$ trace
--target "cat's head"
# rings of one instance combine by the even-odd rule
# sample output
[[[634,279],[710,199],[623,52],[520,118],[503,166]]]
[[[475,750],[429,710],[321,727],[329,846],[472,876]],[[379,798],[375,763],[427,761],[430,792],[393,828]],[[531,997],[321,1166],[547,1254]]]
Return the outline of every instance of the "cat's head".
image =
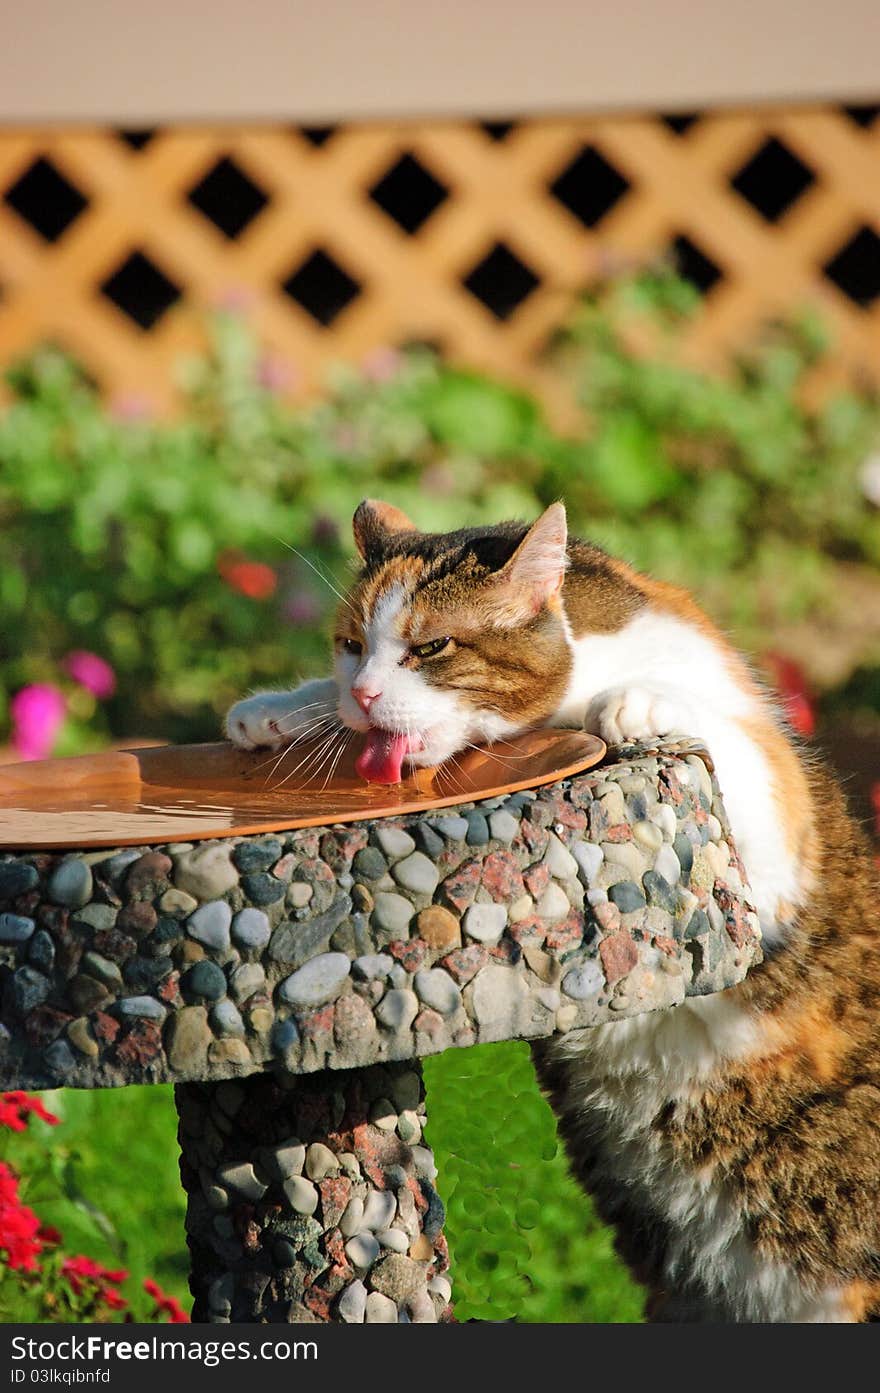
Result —
[[[400,510],[382,502],[364,501],[354,515],[354,537],[364,565],[336,616],[335,669],[339,690],[339,717],[347,727],[368,735],[357,769],[373,782],[398,782],[403,764],[436,765],[471,744],[486,743],[544,722],[559,705],[571,669],[571,654],[560,594],[566,565],[566,520],[563,505],[556,502],[530,527],[517,523],[471,528],[445,534],[421,533]]]

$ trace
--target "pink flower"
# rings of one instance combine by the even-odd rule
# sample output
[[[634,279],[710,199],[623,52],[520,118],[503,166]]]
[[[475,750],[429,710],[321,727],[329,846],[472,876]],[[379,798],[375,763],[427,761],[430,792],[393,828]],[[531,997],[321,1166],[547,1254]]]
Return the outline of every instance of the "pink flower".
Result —
[[[45,759],[50,753],[58,731],[65,717],[66,706],[63,694],[57,687],[49,684],[33,684],[20,690],[11,701],[12,733],[11,744],[23,760]]]
[[[61,665],[74,681],[87,690],[99,700],[104,700],[112,695],[116,687],[116,678],[113,668],[103,659],[94,653],[84,650],[76,650],[68,654]]]
[[[145,395],[133,392],[129,392],[118,395],[111,401],[109,410],[112,417],[116,420],[122,422],[130,422],[148,420],[153,416],[153,402]]]
[[[403,361],[401,353],[397,350],[389,346],[378,346],[369,352],[362,361],[362,369],[368,380],[380,384],[392,380],[399,372]]]
[[[303,589],[291,596],[284,605],[283,612],[284,619],[292,624],[308,626],[317,622],[321,615],[321,608],[315,596],[311,591]]]
[[[257,368],[257,379],[260,386],[272,393],[282,393],[291,389],[298,383],[299,375],[292,364],[279,356],[267,354],[260,361]]]

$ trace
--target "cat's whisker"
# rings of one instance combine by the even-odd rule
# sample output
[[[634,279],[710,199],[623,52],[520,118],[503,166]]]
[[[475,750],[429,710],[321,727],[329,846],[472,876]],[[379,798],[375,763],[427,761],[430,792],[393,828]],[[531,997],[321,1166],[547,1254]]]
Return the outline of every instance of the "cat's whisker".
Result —
[[[327,787],[335,772],[336,768],[346,749],[354,732],[350,730],[344,730],[339,748],[322,786],[322,791]]]
[[[319,759],[325,748],[335,737],[341,728],[337,722],[329,733],[324,729],[316,734],[316,741],[321,742],[315,747],[310,748],[297,765],[285,775],[279,784],[275,785],[273,790],[280,788],[304,768],[310,769],[315,760]]]
[[[294,738],[285,744],[280,753],[274,752],[265,760],[254,766],[255,772],[264,768],[269,764],[273,764],[273,768],[267,778],[271,778],[277,768],[291,750],[303,740],[316,733],[320,727],[329,721],[336,719],[335,715],[327,715],[315,717],[305,724],[302,730],[298,731]]]
[[[354,614],[356,613],[350,600],[335,586],[331,582],[306,555],[282,539],[277,537],[277,541],[306,563],[314,573]]]

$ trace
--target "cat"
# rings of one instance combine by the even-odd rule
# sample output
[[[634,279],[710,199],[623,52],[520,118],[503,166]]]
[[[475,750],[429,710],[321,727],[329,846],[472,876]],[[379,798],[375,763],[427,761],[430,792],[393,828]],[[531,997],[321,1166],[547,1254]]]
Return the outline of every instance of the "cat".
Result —
[[[801,751],[751,669],[685,591],[641,574],[588,542],[568,538],[563,504],[555,503],[532,525],[508,523],[426,535],[390,504],[364,501],[354,516],[354,538],[364,565],[336,616],[335,675],[287,692],[257,694],[229,711],[225,733],[240,748],[280,748],[307,732],[325,733],[330,749],[340,725],[366,737],[357,767],[366,779],[396,783],[404,767],[437,764],[471,744],[492,742],[538,724],[584,727],[612,745],[682,733],[703,740],[713,759],[735,840],[751,884],[763,933],[764,959],[737,988],[670,1008],[540,1042],[532,1047],[539,1079],[555,1111],[571,1166],[617,1234],[620,1251],[649,1291],[648,1314],[656,1320],[735,1322],[857,1322],[880,1318],[880,953],[878,945],[878,880],[870,847],[828,771]]]

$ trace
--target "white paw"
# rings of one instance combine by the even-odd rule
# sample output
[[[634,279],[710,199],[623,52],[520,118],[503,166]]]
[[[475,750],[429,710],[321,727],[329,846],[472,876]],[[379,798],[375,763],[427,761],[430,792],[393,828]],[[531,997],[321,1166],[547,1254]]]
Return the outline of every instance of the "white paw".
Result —
[[[251,697],[236,703],[227,714],[225,721],[225,731],[228,739],[239,748],[249,750],[260,748],[278,749],[289,740],[290,735],[285,728],[286,723],[280,719],[282,713],[277,704],[260,697]]]
[[[597,733],[609,746],[628,741],[645,741],[672,733],[693,734],[694,718],[685,706],[666,696],[638,687],[607,690],[599,694],[589,705],[584,722],[585,729]]]

